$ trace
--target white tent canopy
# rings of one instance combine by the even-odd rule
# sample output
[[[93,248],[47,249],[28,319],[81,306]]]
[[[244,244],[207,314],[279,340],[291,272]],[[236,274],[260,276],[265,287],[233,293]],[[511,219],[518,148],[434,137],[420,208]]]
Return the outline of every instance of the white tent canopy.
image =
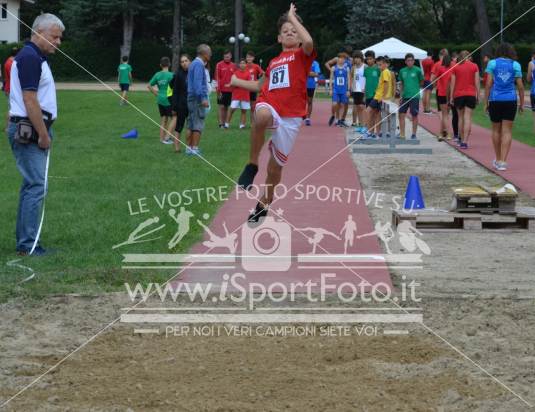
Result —
[[[391,38],[384,40],[381,42],[373,45],[363,50],[363,54],[364,53],[369,50],[374,50],[376,57],[381,56],[387,56],[391,59],[404,59],[407,53],[412,53],[417,60],[424,60],[427,56],[427,52],[423,50],[403,42],[397,38],[391,37]]]

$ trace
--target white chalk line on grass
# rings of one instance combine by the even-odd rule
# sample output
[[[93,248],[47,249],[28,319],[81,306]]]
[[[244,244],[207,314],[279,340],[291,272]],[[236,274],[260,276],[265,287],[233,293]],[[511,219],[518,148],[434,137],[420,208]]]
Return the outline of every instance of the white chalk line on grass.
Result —
[[[5,405],[30,387],[51,371],[61,364],[71,356],[85,346],[110,327],[120,320],[120,317],[116,319],[79,347],[74,350],[44,373],[37,378],[31,383],[14,395],[4,403],[0,407]],[[531,407],[533,406],[525,400],[506,385],[487,371],[457,348],[426,325],[422,323],[427,330],[439,338],[458,353],[468,360],[486,374],[526,404]],[[347,149],[351,145],[347,145],[340,151],[310,174],[305,177],[302,181],[309,177],[326,164],[330,162],[334,158]],[[75,61],[60,50],[60,52],[66,56],[70,60],[89,74],[94,78],[105,86],[105,84]],[[146,117],[155,124],[157,123],[135,106],[133,106],[137,111]],[[305,237],[305,238],[309,238],[305,235],[283,217],[279,216],[280,217]],[[530,11],[535,8],[534,6],[508,26],[506,28],[510,27],[515,22]],[[186,269],[186,267],[167,281],[166,284],[172,280]],[[353,273],[362,280],[365,281],[365,279],[351,269],[351,268],[347,268]],[[331,254],[320,245],[317,246],[328,254]],[[381,122],[385,121],[391,115],[396,113],[396,111],[384,118]],[[403,310],[403,308],[393,301],[389,299],[395,306],[397,306]],[[245,222],[235,229],[232,233],[242,227],[246,222]],[[121,96],[111,88],[107,87],[115,94]],[[236,183],[222,172],[220,172],[234,183]],[[204,254],[208,253],[213,248],[209,248]],[[141,301],[133,306],[135,307],[144,301]],[[201,156],[207,163],[212,164]],[[297,186],[297,184],[290,189],[291,190]],[[24,23],[21,21],[21,23],[29,27]],[[14,17],[20,21],[15,15]],[[477,48],[472,54],[478,50]],[[219,171],[217,167],[213,167]],[[152,292],[150,296],[156,292]],[[343,262],[340,263],[345,266]],[[435,80],[436,82],[440,77]],[[158,124],[160,128],[162,127]]]
[[[14,259],[16,260],[7,261],[6,266],[10,267],[14,267],[30,272],[30,275],[19,282],[19,284],[21,284],[29,281],[35,278],[36,276],[36,272],[31,268],[27,266],[22,265],[17,262],[22,262],[22,259]]]

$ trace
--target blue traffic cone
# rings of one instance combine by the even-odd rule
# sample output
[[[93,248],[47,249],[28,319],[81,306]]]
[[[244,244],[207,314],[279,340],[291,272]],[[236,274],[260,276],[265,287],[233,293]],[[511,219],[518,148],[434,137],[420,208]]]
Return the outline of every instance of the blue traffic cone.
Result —
[[[138,132],[136,128],[135,128],[122,135],[121,137],[125,139],[134,139],[138,137]]]
[[[419,179],[417,176],[410,176],[406,191],[404,202],[404,209],[410,210],[415,209],[424,209],[425,207],[424,201],[420,186]]]

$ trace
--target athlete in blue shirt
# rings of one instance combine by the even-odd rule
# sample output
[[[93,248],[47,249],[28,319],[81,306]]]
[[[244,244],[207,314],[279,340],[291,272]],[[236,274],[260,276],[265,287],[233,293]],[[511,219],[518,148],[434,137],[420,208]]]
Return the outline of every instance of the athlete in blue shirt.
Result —
[[[350,77],[350,72],[351,70],[345,62],[344,56],[340,52],[338,59],[338,63],[331,68],[330,83],[330,94],[332,97],[334,113],[329,120],[330,127],[336,119],[337,126],[344,127],[345,123],[342,116],[340,114],[340,110],[343,110],[345,105],[348,105],[350,92],[349,87],[351,82]]]
[[[512,137],[512,129],[517,110],[517,92],[520,103],[518,107],[518,112],[523,112],[524,98],[524,89],[520,64],[516,60],[516,53],[512,45],[503,42],[496,50],[496,59],[489,62],[486,69],[488,76],[485,95],[486,107],[492,123],[492,138],[496,157],[493,163],[495,169],[501,171],[507,170],[507,165],[506,161],[510,150]]]
[[[313,108],[313,101],[315,93],[317,81],[317,77],[321,74],[319,62],[315,61],[312,64],[307,81],[307,115],[305,119],[305,126],[311,126],[311,121],[310,119]]]
[[[533,121],[534,135],[535,133],[535,50],[533,50],[532,53],[532,59],[528,65],[527,80],[531,85],[530,96],[531,106],[533,114]]]

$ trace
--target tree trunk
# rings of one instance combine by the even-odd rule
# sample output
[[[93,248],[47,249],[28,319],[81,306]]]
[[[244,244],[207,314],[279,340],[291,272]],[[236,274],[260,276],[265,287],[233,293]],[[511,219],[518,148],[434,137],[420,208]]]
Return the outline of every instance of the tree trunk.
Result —
[[[476,9],[477,21],[477,27],[479,35],[479,39],[482,44],[488,41],[491,37],[491,33],[488,18],[488,16],[484,0],[474,0],[474,4]],[[484,44],[481,50],[481,56],[492,53],[492,46],[491,42]]]
[[[181,50],[181,0],[175,0],[174,3],[173,28],[172,41],[172,70],[176,71],[179,65],[180,54]]]
[[[134,15],[133,11],[129,9],[123,12],[123,43],[120,48],[121,56],[125,56],[129,57],[131,52],[133,38],[134,26]]]

